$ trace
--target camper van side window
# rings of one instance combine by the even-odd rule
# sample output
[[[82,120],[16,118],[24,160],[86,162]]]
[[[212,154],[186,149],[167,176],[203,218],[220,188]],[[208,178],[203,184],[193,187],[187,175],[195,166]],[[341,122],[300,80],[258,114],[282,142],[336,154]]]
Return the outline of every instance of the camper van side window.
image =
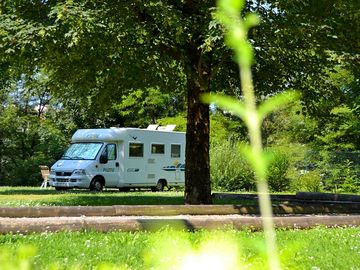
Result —
[[[163,144],[152,144],[151,147],[151,153],[154,154],[164,154],[165,152],[165,145]]]
[[[107,152],[108,160],[116,160],[116,145],[114,144],[109,144],[105,147],[107,147]]]
[[[144,147],[142,143],[130,143],[129,146],[129,157],[143,157],[144,149],[143,149]]]
[[[180,158],[181,149],[181,145],[177,145],[173,144],[171,146],[171,158]]]
[[[106,156],[108,160],[116,160],[116,145],[114,144],[107,144],[102,153],[102,156]]]

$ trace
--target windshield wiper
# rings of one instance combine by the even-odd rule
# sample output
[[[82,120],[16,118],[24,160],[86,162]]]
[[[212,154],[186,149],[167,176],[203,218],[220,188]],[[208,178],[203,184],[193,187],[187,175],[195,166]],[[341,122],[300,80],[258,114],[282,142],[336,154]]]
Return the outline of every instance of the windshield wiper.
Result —
[[[73,159],[69,156],[64,155],[60,158],[63,159],[71,159],[69,160]]]

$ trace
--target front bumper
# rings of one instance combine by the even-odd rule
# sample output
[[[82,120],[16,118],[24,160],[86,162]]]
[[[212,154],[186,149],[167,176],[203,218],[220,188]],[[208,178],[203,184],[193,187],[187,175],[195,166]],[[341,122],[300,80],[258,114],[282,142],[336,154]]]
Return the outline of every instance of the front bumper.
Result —
[[[59,187],[78,188],[89,188],[91,179],[86,175],[76,176],[70,175],[72,176],[58,176],[51,174],[50,173],[49,180],[49,185],[53,187]]]

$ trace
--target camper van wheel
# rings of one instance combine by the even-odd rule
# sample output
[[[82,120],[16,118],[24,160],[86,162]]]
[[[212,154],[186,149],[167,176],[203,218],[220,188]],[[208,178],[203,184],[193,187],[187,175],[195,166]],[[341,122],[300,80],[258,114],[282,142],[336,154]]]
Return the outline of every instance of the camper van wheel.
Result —
[[[93,191],[98,192],[102,191],[104,183],[103,185],[103,179],[99,177],[95,177],[91,183],[90,186],[90,190]]]
[[[155,191],[163,191],[165,186],[166,186],[166,181],[164,179],[160,179],[157,183],[156,188],[155,186]]]

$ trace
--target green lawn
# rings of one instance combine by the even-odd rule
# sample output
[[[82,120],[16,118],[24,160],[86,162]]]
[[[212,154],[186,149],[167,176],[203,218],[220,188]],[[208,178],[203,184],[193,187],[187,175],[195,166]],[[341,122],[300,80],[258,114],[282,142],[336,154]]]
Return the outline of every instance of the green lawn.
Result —
[[[20,269],[18,264],[28,262],[30,267],[21,269],[50,269],[55,265],[57,269],[191,269],[187,267],[183,268],[179,266],[189,263],[196,269],[266,269],[264,255],[263,236],[261,232],[242,231],[205,231],[189,232],[165,229],[155,232],[137,232],[133,233],[117,232],[102,233],[92,232],[74,232],[48,233],[25,235],[0,235],[0,264],[6,269]],[[280,230],[277,234],[282,264],[284,269],[360,269],[360,228],[324,228],[321,227],[309,230]],[[215,267],[219,262],[223,267]],[[225,268],[226,264],[230,264],[229,268]],[[208,263],[214,268],[209,268]]]
[[[44,189],[27,187],[0,187],[0,206],[9,206],[13,207],[28,206],[76,206],[80,205],[95,206],[120,205],[155,204],[153,205],[166,204],[184,204],[183,192],[170,191],[168,192],[153,192],[149,191],[133,192],[120,192],[115,189],[106,190],[99,193],[90,192],[87,190],[71,190],[59,192],[52,188],[48,189]]]
[[[101,270],[120,269],[152,269],[156,270],[165,269],[266,269],[264,239],[262,232],[253,232],[249,230],[237,231],[231,229],[223,231],[199,231],[191,232],[168,229],[152,232],[113,232],[103,233],[91,231],[30,234],[31,235],[14,234],[0,235],[0,269],[8,270],[59,269],[97,269]],[[360,269],[360,228],[329,228],[319,227],[314,229],[304,230],[277,230],[277,237],[283,269]],[[184,204],[183,191],[158,192],[154,193],[149,191],[121,193],[116,190],[107,190],[101,193],[93,193],[82,190],[74,190],[63,192],[58,192],[52,189],[46,189],[22,187],[0,187],[0,206],[9,206],[14,207],[25,206],[80,205],[163,204]],[[214,203],[235,203],[233,202],[217,201]]]
[[[120,192],[116,189],[109,189],[99,193],[90,192],[87,190],[79,190],[57,191],[53,188],[41,189],[38,187],[0,187],[0,206],[7,207],[38,206],[96,206],[119,205],[164,205],[168,204],[173,205],[179,205],[184,204],[184,191],[175,191],[153,192],[146,190],[142,191]],[[213,202],[216,204],[253,204],[255,201],[245,201],[223,200],[218,199]]]

